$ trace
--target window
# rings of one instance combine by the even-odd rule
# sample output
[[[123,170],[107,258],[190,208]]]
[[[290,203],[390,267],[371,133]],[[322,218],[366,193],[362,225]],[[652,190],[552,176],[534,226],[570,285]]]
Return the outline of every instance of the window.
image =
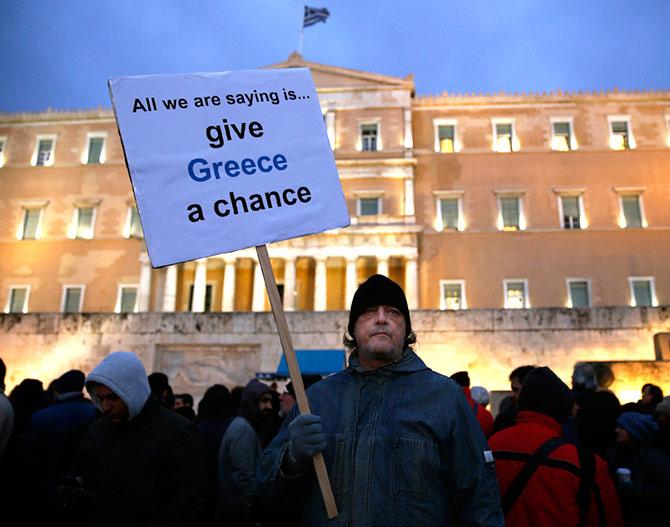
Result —
[[[82,206],[75,208],[71,225],[69,231],[69,237],[73,239],[92,239],[94,234],[94,230],[95,214],[96,208],[92,206]]]
[[[30,286],[10,286],[9,293],[5,310],[8,313],[28,313],[28,301],[30,290]]]
[[[467,305],[465,295],[465,282],[462,280],[443,280],[440,282],[441,288],[440,309],[445,310],[453,310],[466,309]]]
[[[648,226],[645,218],[640,194],[625,194],[619,194],[620,207],[619,220],[619,224],[621,228],[642,228]]]
[[[609,144],[611,149],[616,150],[623,150],[634,149],[636,145],[631,130],[631,120],[629,116],[608,116],[609,130]]]
[[[141,225],[140,219],[136,207],[132,206],[129,206],[124,227],[124,237],[129,238],[143,238],[143,231]]]
[[[562,224],[563,229],[578,229],[582,228],[582,209],[581,196],[577,195],[565,195],[559,197],[560,209]]]
[[[499,211],[498,216],[498,229],[508,231],[525,230],[526,226],[526,222],[522,205],[521,196],[515,195],[499,195],[498,198]]]
[[[504,307],[508,309],[516,309],[529,308],[530,306],[528,298],[527,285],[527,280],[506,280],[503,282],[504,288]]]
[[[335,112],[331,110],[324,112],[324,121],[326,126],[327,134],[331,148],[331,149],[335,150],[336,146],[335,123]]]
[[[459,152],[461,148],[457,136],[457,123],[455,119],[433,119],[435,138],[435,152],[446,153],[450,153]]]
[[[67,285],[63,287],[62,307],[61,308],[62,312],[67,313],[77,313],[81,312],[82,308],[84,292],[84,286],[71,286]]]
[[[518,139],[515,134],[514,119],[492,119],[493,133],[493,150],[496,152],[511,152],[519,150],[520,146]]]
[[[213,285],[207,283],[205,291],[205,299],[204,312],[211,312],[212,299]],[[188,310],[192,312],[194,288],[194,285],[190,285]]]
[[[0,167],[4,166],[5,162],[5,156],[6,144],[7,140],[5,136],[0,136]]]
[[[359,216],[370,216],[379,215],[381,212],[381,199],[378,197],[359,197],[357,201],[357,212]]]
[[[552,131],[551,146],[552,150],[559,151],[568,151],[577,149],[577,145],[573,133],[572,117],[569,118],[551,118],[551,133]]]
[[[630,302],[632,307],[651,306],[657,306],[658,302],[656,296],[654,278],[652,277],[629,277],[629,283],[631,299]]]
[[[456,195],[449,193],[440,193],[436,192],[437,196],[437,219],[435,225],[436,230],[440,231],[447,230],[455,230],[462,231],[465,227],[465,223],[462,212],[462,205],[460,193]]]
[[[102,132],[98,133],[89,133],[87,136],[87,145],[82,158],[82,163],[87,164],[100,164],[105,162],[106,155],[106,151],[105,147],[106,143],[106,133]]]
[[[360,151],[377,151],[381,150],[381,139],[379,129],[379,123],[361,123],[359,126],[359,139],[360,143],[359,148]]]
[[[32,164],[34,166],[49,166],[53,165],[54,159],[54,154],[56,139],[56,135],[37,135],[37,142],[35,151],[33,155]]]
[[[568,307],[573,308],[589,307],[591,305],[590,284],[588,280],[576,279],[567,279],[568,295]]]
[[[25,207],[22,221],[17,232],[17,239],[24,240],[35,240],[41,238],[41,223],[43,208],[39,207]]]
[[[137,312],[138,308],[137,302],[138,298],[138,289],[136,285],[119,285],[115,310],[118,313],[132,313]]]

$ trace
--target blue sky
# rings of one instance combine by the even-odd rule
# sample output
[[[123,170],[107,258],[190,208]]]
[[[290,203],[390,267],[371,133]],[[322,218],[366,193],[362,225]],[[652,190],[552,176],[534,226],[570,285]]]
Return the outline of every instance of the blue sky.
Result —
[[[322,0],[308,4],[331,10],[329,21],[305,29],[303,54],[307,60],[402,77],[413,72],[418,94],[518,91],[637,89],[670,89],[670,0],[441,0],[402,2],[391,0]],[[290,0],[4,0],[0,25],[0,49],[2,53],[2,80],[0,84],[0,112],[110,107],[106,79],[120,75],[249,69],[282,61],[297,47],[304,3]]]

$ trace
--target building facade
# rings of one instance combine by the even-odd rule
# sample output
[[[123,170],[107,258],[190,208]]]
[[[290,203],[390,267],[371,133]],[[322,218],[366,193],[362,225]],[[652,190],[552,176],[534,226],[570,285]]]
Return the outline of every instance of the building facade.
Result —
[[[670,92],[560,93],[524,95],[416,95],[412,77],[396,78],[307,62],[295,53],[275,67],[309,66],[314,78],[352,222],[351,227],[273,244],[268,248],[286,311],[334,311],[347,309],[357,285],[374,272],[386,274],[404,286],[411,309],[441,309],[633,306],[653,306],[670,303],[670,183]],[[149,264],[114,118],[111,110],[0,114],[0,247],[5,255],[0,264],[0,304],[7,313],[46,312],[232,312],[270,309],[255,250],[251,249],[153,270]]]

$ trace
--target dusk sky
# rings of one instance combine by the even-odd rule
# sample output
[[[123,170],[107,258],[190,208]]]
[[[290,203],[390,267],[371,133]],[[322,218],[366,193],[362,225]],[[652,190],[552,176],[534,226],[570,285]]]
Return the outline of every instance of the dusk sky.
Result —
[[[329,21],[305,29],[303,55],[307,60],[394,76],[415,75],[417,94],[570,90],[670,89],[670,0],[433,0],[406,2],[383,0],[324,0],[307,4],[330,9]],[[0,84],[0,111],[9,112],[110,107],[106,79],[124,75],[197,72],[251,69],[285,60],[298,45],[304,3],[291,0],[5,0],[0,18],[0,48],[2,52],[2,80]]]

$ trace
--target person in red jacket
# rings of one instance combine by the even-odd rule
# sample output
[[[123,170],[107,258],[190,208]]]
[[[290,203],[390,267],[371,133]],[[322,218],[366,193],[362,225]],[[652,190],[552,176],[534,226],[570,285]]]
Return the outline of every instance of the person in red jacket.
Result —
[[[455,381],[461,388],[465,396],[470,407],[472,408],[478,422],[484,434],[487,438],[493,433],[493,418],[491,413],[486,408],[475,401],[472,397],[470,390],[470,379],[467,371],[460,371],[451,375],[451,379]]]
[[[534,369],[526,378],[519,396],[519,412],[515,426],[497,432],[488,441],[493,453],[507,527],[561,526],[618,527],[624,525],[615,488],[609,475],[606,463],[592,453],[567,442],[561,438],[562,425],[573,412],[574,398],[569,388],[547,366]]]

